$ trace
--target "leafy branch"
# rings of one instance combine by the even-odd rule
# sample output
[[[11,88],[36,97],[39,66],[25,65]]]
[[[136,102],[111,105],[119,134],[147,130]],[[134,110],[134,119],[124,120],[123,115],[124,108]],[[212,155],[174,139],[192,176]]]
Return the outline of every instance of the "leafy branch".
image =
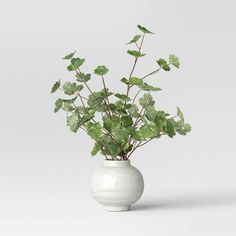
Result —
[[[108,160],[128,160],[136,150],[154,140],[166,136],[173,138],[176,134],[185,135],[191,131],[191,126],[185,122],[184,115],[178,106],[176,115],[172,117],[164,111],[155,108],[155,101],[150,93],[162,90],[160,88],[146,83],[147,78],[156,74],[161,70],[169,72],[174,67],[178,69],[180,65],[178,57],[172,54],[169,56],[168,60],[161,58],[156,61],[158,67],[153,70],[142,77],[134,76],[135,70],[138,60],[142,58],[147,54],[142,53],[142,49],[146,35],[154,33],[139,24],[138,28],[143,34],[136,34],[128,43],[128,45],[134,45],[135,49],[131,49],[126,52],[134,58],[134,60],[128,78],[122,78],[120,81],[126,85],[126,93],[114,93],[109,90],[106,84],[106,75],[110,70],[104,65],[97,66],[94,70],[94,74],[101,78],[102,89],[97,91],[92,91],[89,85],[92,76],[88,73],[84,73],[81,68],[86,60],[75,56],[76,52],[72,52],[64,57],[63,60],[68,61],[67,70],[75,73],[75,81],[62,83],[61,80],[56,81],[51,90],[51,94],[61,90],[65,97],[56,99],[54,112],[58,112],[63,109],[66,113],[67,124],[71,131],[75,133],[80,129],[87,133],[94,141],[94,145],[91,152],[92,157],[100,153]],[[132,97],[129,95],[132,87],[136,88],[136,93]],[[96,115],[101,113],[101,117]],[[83,90],[86,88],[87,92]]]

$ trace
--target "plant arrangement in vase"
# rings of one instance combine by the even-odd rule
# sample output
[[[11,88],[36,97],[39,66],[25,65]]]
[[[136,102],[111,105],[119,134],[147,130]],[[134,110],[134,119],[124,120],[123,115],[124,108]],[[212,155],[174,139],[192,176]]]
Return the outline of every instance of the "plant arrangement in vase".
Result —
[[[179,59],[175,55],[171,54],[167,60],[161,58],[156,60],[156,67],[150,72],[141,76],[135,74],[135,69],[139,60],[143,58],[146,54],[142,52],[142,47],[146,36],[154,33],[140,25],[137,26],[141,33],[134,36],[128,43],[136,48],[126,52],[133,58],[133,65],[127,77],[123,77],[121,81],[124,85],[124,92],[114,92],[110,91],[106,84],[107,75],[110,70],[104,65],[100,65],[94,69],[93,74],[101,78],[101,89],[98,91],[93,91],[89,84],[92,80],[92,75],[86,72],[82,69],[86,59],[80,58],[75,56],[76,52],[66,55],[63,59],[69,62],[66,69],[74,75],[74,82],[68,81],[63,83],[59,80],[52,87],[51,92],[61,91],[67,98],[58,98],[55,103],[54,113],[64,109],[66,113],[67,124],[71,131],[76,133],[79,130],[83,130],[95,141],[91,153],[92,157],[99,153],[105,157],[105,163],[104,170],[118,168],[130,168],[129,159],[137,149],[151,141],[166,136],[173,138],[176,134],[185,135],[191,131],[191,126],[185,122],[182,111],[177,106],[177,114],[172,116],[166,112],[155,107],[155,101],[151,94],[154,92],[160,92],[160,88],[147,83],[148,78],[156,74],[162,70],[168,72],[172,69],[180,66]],[[128,210],[131,203],[135,201],[141,196],[143,189],[143,180],[140,172],[136,168],[132,167],[138,172],[134,174],[131,190],[136,191],[138,196],[134,197],[127,204],[111,197],[109,201],[102,196],[94,196],[105,205],[107,210],[118,211]],[[92,177],[92,185],[93,193],[97,191],[99,184],[94,182],[103,180],[96,173],[94,178]],[[137,189],[134,188],[134,180],[139,181]],[[135,90],[134,96],[130,96],[131,90]],[[105,187],[104,192],[111,191]],[[86,88],[86,94],[83,93]],[[109,174],[114,173],[114,170]],[[110,203],[105,204],[106,201]]]

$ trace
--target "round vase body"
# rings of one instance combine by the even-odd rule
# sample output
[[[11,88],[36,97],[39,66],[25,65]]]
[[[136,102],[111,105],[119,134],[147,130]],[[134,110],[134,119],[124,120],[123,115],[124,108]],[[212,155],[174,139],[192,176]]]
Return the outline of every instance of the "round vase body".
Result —
[[[130,205],[136,202],[141,196],[144,188],[144,184],[143,177],[139,170],[134,167],[130,165],[130,160],[120,161],[105,160],[103,166],[99,168],[92,174],[91,181],[91,191],[94,198],[100,203],[104,205],[104,209],[108,211],[126,211],[130,210]]]

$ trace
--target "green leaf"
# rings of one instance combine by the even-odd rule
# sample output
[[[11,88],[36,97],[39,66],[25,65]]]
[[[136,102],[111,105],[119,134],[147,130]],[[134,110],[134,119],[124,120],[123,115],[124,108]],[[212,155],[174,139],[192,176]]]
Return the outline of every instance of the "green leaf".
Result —
[[[77,98],[77,96],[71,99],[63,99],[63,104],[62,109],[66,111],[74,111],[75,109],[75,108],[72,104],[74,103]]]
[[[139,78],[135,77],[131,77],[128,82],[130,84],[137,85],[138,86],[143,85],[143,80]]]
[[[76,112],[75,111],[72,115],[67,117],[67,124],[69,127],[71,131],[76,133],[80,125],[79,124],[79,114]]]
[[[141,35],[135,35],[132,40],[131,40],[126,44],[130,44],[135,43],[143,36]]]
[[[159,130],[163,130],[167,123],[167,118],[166,120],[165,112],[161,111],[157,111],[156,116],[154,122],[159,129]]]
[[[120,143],[124,144],[128,142],[129,134],[126,129],[127,128],[122,127],[124,128],[116,129],[114,133],[114,136],[116,143],[122,144]]]
[[[139,109],[137,105],[136,104],[132,104],[130,108],[128,110],[129,113],[132,117],[137,118],[139,117]]]
[[[72,111],[76,109],[71,105],[72,103],[68,100],[69,101],[65,101],[64,100],[62,109],[66,111]]]
[[[76,52],[75,50],[74,52],[67,55],[63,58],[62,59],[68,60],[72,58]]]
[[[113,124],[112,120],[108,117],[103,117],[103,126],[107,131],[111,132],[113,128]]]
[[[189,124],[184,124],[184,127],[183,127],[186,132],[190,132],[191,130],[191,125]]]
[[[129,82],[126,78],[122,78],[121,81],[122,82],[126,84],[127,86],[129,83]]]
[[[112,157],[114,157],[118,156],[121,151],[120,146],[120,145],[113,143],[109,143],[106,147],[106,148]]]
[[[59,111],[61,108],[63,103],[62,98],[61,100],[60,98],[56,100],[55,105],[54,111],[55,113]]]
[[[115,96],[121,100],[122,101],[126,102],[131,100],[128,96],[124,94],[117,93],[113,96]]]
[[[124,106],[126,105],[120,100],[116,102],[115,103],[115,110],[121,114],[126,115],[127,113],[126,109],[129,109],[125,107],[128,107],[126,106],[128,105]]]
[[[76,69],[80,67],[85,61],[85,59],[77,58],[72,58],[71,61],[72,66],[73,64],[74,69]]]
[[[106,66],[103,65],[101,66],[102,65],[98,66],[97,67],[94,71],[95,74],[100,75],[102,76],[106,74],[109,70]]]
[[[106,134],[104,135],[102,135],[99,141],[100,144],[101,142],[101,145],[106,147],[108,144],[112,142],[112,141],[111,137]]]
[[[86,82],[90,80],[91,78],[91,74],[85,74],[81,72],[81,73],[76,74],[77,80],[79,82]]]
[[[167,133],[169,137],[173,138],[176,133],[175,132],[175,128],[173,123],[171,119],[169,119],[168,121],[167,119],[166,129],[165,130]]]
[[[173,65],[177,68],[179,68],[180,64],[179,62],[179,58],[172,54],[173,55],[169,55],[169,63]]]
[[[141,140],[144,140],[152,138],[156,136],[157,136],[158,132],[158,130],[156,126],[154,125],[156,124],[146,124],[142,126],[141,126],[138,132],[139,136],[140,136]]]
[[[99,92],[94,92],[91,94],[89,96],[87,103],[89,106],[97,111],[102,111],[104,106],[104,99],[109,96],[113,94],[113,93],[107,91],[106,93],[105,90],[103,90]]]
[[[69,65],[68,67],[67,65],[67,70],[70,71],[74,71],[75,69],[73,65]]]
[[[76,92],[78,92],[82,90],[83,89],[83,85],[77,85],[76,83],[66,82],[65,82],[63,86],[64,93],[68,95],[72,95]]]
[[[112,120],[110,117],[104,116],[103,119],[103,126],[107,131],[111,132],[115,130],[120,127],[120,121],[118,117],[112,117]]]
[[[132,150],[133,146],[134,145],[129,145],[129,143],[126,143],[125,147],[124,145],[124,150],[127,154],[128,153]]]
[[[133,104],[125,104],[124,108],[126,109],[130,109],[132,105]]]
[[[132,79],[131,77],[127,83],[130,84],[138,86],[141,89],[147,91],[160,91],[161,89],[157,87],[152,87],[154,86],[148,85],[149,84],[143,82],[143,79],[138,78],[136,77],[132,77]]]
[[[94,116],[90,114],[87,113],[85,114],[80,118],[78,123],[79,127],[85,124],[92,119],[93,119]]]
[[[100,95],[102,94],[99,92],[94,92],[90,95],[89,95],[87,103],[88,105],[89,106],[97,111],[102,111],[102,106],[104,101],[104,97]]]
[[[88,134],[92,139],[97,140],[99,139],[102,134],[102,131],[101,126],[99,122],[94,123],[92,122],[88,122],[87,125],[87,130]]]
[[[188,124],[184,123],[184,121],[182,120],[178,120],[180,121],[173,121],[173,123],[175,127],[176,132],[180,134],[181,135],[185,135],[189,132],[191,131],[191,126]]]
[[[155,34],[154,33],[150,31],[146,28],[143,26],[139,25],[137,26],[139,30],[140,29],[143,33]]]
[[[101,150],[101,147],[99,143],[95,143],[95,144],[91,152],[91,155],[94,156]]]
[[[146,84],[148,83],[144,83],[138,87],[145,91],[160,91],[161,89],[157,87],[153,87],[153,86]]]
[[[51,90],[51,93],[53,93],[57,91],[60,87],[61,83],[60,80],[56,82],[53,86]]]
[[[153,106],[155,103],[155,101],[154,101],[152,96],[148,93],[145,93],[139,100],[140,105],[143,107],[150,106],[148,105]]]
[[[156,61],[160,67],[166,71],[170,71],[171,68],[169,66],[166,60],[162,59],[160,59]]]
[[[177,114],[182,121],[184,121],[184,116],[182,112],[178,106],[177,109]]]
[[[133,125],[133,121],[131,116],[122,116],[121,119],[121,123],[123,127],[128,127]]]
[[[145,56],[147,54],[142,54],[141,52],[134,50],[128,50],[127,52],[128,54],[133,56],[136,57],[136,58]]]
[[[145,115],[149,121],[154,121],[157,114],[157,112],[153,106],[148,105],[148,106],[145,107]]]

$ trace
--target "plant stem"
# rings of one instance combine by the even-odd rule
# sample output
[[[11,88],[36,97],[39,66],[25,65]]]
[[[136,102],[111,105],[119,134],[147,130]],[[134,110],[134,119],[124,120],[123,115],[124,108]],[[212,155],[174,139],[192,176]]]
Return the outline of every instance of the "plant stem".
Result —
[[[82,96],[80,97],[84,99],[84,100],[88,100],[88,98]]]
[[[141,143],[137,146],[140,147],[146,144],[155,138],[152,138],[147,141],[141,144]]]
[[[107,104],[108,107],[110,104],[108,96],[108,91],[106,87],[104,78],[105,77],[101,76],[102,77],[102,81],[106,96]],[[112,117],[112,113],[111,115],[109,108],[108,110],[108,114],[109,112],[110,117]],[[106,102],[104,98],[105,104]]]
[[[155,70],[142,77],[141,79],[144,79],[150,76],[151,75],[152,75],[160,71],[162,68],[159,68]]]
[[[131,78],[137,63],[138,59],[138,57],[136,57],[132,68],[129,76],[129,80]],[[145,32],[142,37],[142,39],[139,47],[138,52],[140,52],[142,48],[145,35]],[[130,95],[129,94],[130,88],[133,87],[128,84],[127,87],[126,96]],[[126,101],[124,105],[125,107],[126,105]]]
[[[139,114],[134,123],[134,127],[133,125],[134,128],[137,124],[144,109],[144,108],[143,106]]]
[[[83,75],[80,70],[79,68],[77,69],[75,69],[75,70],[78,76],[79,75],[81,74],[81,78],[83,82],[91,94],[93,94],[92,90],[90,88],[85,80],[84,81]]]
[[[137,63],[138,59],[138,57],[136,57],[132,68],[129,76],[129,80],[131,78]],[[146,34],[143,34],[140,46],[139,47],[138,53],[139,52],[140,52],[142,47],[145,35]],[[126,95],[128,96],[131,86],[128,84],[127,89]]]
[[[138,147],[141,142],[141,140],[133,149],[129,154],[127,157],[128,160],[129,158],[132,154]]]
[[[141,88],[136,94],[133,99],[133,105],[135,101],[135,100],[139,94],[142,90]]]
[[[79,92],[78,95],[85,110],[86,110],[86,108],[82,97]]]

